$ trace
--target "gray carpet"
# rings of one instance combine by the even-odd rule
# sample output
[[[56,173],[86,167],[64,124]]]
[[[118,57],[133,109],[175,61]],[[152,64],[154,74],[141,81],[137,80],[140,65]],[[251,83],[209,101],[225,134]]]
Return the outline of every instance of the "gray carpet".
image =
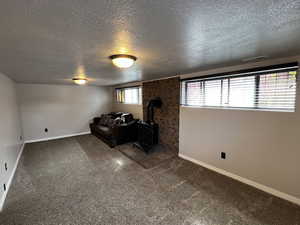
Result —
[[[154,146],[148,154],[133,145],[133,143],[127,143],[129,144],[125,144],[117,146],[115,148],[134,161],[139,164],[146,169],[154,168],[155,167],[161,164],[167,162],[165,161],[170,160],[175,157],[176,157],[175,153],[172,152],[164,147],[160,145],[158,145]]]
[[[300,207],[279,199],[248,186],[181,159],[176,158],[167,161],[152,169],[145,169],[116,150],[108,147],[96,138],[90,135],[30,144],[26,145],[3,211],[0,215],[0,225],[7,225],[63,225],[86,225],[90,224],[117,225],[129,224],[144,225],[162,224],[175,225],[179,224],[186,225],[285,225],[300,225]]]

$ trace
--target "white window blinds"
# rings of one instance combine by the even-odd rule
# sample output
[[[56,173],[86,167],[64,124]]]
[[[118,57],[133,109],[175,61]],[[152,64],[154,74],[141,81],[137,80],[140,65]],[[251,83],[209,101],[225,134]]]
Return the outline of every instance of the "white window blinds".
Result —
[[[189,106],[210,107],[239,108],[260,109],[278,111],[295,111],[297,72],[298,65],[294,64],[287,64],[284,66],[275,66],[275,68],[267,68],[259,70],[249,70],[244,72],[223,74],[211,77],[200,78],[194,79],[182,80],[181,104]]]

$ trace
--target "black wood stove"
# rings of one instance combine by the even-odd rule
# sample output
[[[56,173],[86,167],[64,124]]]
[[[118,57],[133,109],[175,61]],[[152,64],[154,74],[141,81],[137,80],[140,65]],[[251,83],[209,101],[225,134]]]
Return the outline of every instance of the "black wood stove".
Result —
[[[134,145],[139,148],[143,150],[147,153],[149,153],[149,152],[154,145],[158,144],[159,140],[159,126],[154,120],[154,108],[161,108],[162,104],[161,98],[157,97],[149,101],[147,108],[147,121],[141,121],[137,123],[138,136],[138,140]]]

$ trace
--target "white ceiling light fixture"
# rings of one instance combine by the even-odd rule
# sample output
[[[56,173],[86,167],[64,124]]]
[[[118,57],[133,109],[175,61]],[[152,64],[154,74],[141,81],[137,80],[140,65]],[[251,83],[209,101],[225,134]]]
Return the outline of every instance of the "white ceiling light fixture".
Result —
[[[80,85],[85,85],[87,83],[87,79],[85,78],[74,78],[72,79],[75,84]]]
[[[115,54],[117,55],[112,55],[109,57],[112,61],[112,63],[116,66],[120,68],[128,68],[132,66],[137,59],[137,57],[131,55],[123,54]]]

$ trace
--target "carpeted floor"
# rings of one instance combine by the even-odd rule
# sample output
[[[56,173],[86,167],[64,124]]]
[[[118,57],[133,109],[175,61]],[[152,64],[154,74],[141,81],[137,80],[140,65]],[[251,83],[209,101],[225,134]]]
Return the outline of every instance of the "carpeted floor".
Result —
[[[0,225],[63,225],[92,225],[96,224],[111,225],[145,225],[162,224],[175,225],[179,224],[188,225],[300,225],[300,207],[279,199],[248,186],[181,159],[174,158],[151,169],[145,169],[115,149],[111,149],[99,140],[91,135],[85,135],[76,137],[37,143],[27,144],[20,162],[3,211],[0,215]]]

